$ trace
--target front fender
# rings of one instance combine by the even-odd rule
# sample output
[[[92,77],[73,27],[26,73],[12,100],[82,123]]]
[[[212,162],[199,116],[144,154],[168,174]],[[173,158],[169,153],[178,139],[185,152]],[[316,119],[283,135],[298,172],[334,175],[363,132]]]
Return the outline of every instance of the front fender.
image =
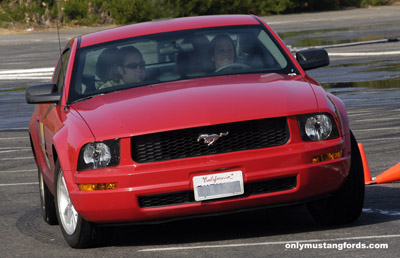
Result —
[[[57,133],[53,138],[54,148],[64,175],[65,180],[69,191],[77,190],[77,186],[74,182],[74,173],[76,173],[77,169],[78,158],[80,150],[84,144],[94,141],[95,139],[87,124],[77,112],[72,109],[67,115],[66,121],[64,125]],[[54,188],[53,191],[54,194]]]
[[[351,156],[351,139],[349,121],[346,109],[344,104],[342,100],[336,96],[330,93],[327,93],[327,98],[334,104],[335,108],[335,113],[337,114],[337,118],[340,123],[341,123],[342,129],[343,138],[345,139],[345,146],[344,155]]]
[[[346,109],[343,101],[339,98],[331,93],[327,92],[310,77],[306,75],[306,78],[312,87],[318,104],[318,108],[320,112],[328,112],[334,115],[340,129],[342,137],[343,137],[345,142],[344,155],[351,157],[351,143],[350,132],[349,121]]]
[[[340,120],[343,132],[343,136],[350,136],[350,132],[349,121],[347,113],[344,102],[341,99],[334,95],[330,93],[327,93],[327,97],[335,106],[337,115]],[[347,139],[350,141],[350,138]]]

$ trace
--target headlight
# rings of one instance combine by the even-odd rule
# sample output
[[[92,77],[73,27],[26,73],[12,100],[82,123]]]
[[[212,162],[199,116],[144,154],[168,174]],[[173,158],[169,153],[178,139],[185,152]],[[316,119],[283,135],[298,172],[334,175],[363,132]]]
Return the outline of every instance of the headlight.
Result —
[[[310,114],[298,116],[298,120],[302,139],[305,141],[318,141],[336,138],[340,136],[339,133],[338,128],[335,121],[331,115],[327,113],[319,113],[315,114]]]
[[[96,169],[101,168],[118,165],[120,160],[120,148],[119,139],[114,140],[110,140],[106,141],[96,142],[89,143],[83,146],[81,150],[79,155],[78,166],[78,171],[89,169]]]

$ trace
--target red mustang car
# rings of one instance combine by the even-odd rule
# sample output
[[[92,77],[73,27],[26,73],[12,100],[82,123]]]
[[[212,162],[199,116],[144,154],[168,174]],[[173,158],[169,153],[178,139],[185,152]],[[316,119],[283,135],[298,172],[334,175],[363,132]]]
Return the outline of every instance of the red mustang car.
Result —
[[[243,15],[182,18],[136,24],[75,37],[66,46],[57,64],[51,84],[28,87],[26,94],[27,103],[36,104],[29,126],[32,148],[39,172],[40,190],[43,218],[50,224],[60,224],[63,235],[70,246],[80,248],[90,245],[99,224],[140,223],[272,206],[305,203],[317,222],[327,225],[335,225],[353,222],[360,216],[364,199],[363,168],[356,140],[351,132],[344,104],[340,99],[327,92],[303,71],[330,64],[327,52],[321,49],[303,50],[293,55],[265,22],[256,16]]]

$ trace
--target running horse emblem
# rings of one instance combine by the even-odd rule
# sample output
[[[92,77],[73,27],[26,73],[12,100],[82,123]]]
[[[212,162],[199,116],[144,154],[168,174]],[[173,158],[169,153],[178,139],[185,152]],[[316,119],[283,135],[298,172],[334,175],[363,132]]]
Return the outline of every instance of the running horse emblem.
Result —
[[[219,139],[224,136],[226,136],[230,133],[228,132],[224,132],[226,133],[214,134],[203,134],[199,135],[198,139],[197,140],[199,143],[202,140],[204,140],[204,143],[208,145],[206,146],[210,146],[212,145]]]

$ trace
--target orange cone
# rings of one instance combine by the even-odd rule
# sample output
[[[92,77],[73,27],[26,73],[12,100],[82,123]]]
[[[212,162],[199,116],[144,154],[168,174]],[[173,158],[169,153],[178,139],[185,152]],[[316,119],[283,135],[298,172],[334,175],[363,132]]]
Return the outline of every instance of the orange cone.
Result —
[[[363,166],[364,174],[364,180],[366,185],[375,183],[372,179],[366,156],[364,150],[363,146],[360,142],[358,145],[360,152]]]
[[[376,177],[376,183],[380,184],[385,183],[393,182],[395,181],[399,181],[400,179],[400,163],[398,163],[398,164],[390,168],[381,174]]]

